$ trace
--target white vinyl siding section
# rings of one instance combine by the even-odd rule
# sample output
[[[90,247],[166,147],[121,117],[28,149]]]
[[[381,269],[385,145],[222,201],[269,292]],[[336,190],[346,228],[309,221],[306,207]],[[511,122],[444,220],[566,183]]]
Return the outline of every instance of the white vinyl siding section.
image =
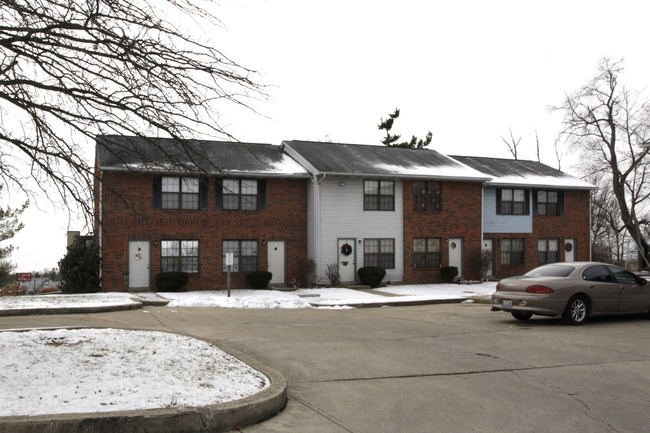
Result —
[[[363,259],[364,239],[391,238],[395,240],[395,269],[388,269],[384,281],[403,281],[403,188],[401,180],[395,180],[395,211],[364,211],[364,187],[362,178],[357,179],[333,177],[325,177],[318,186],[312,185],[312,191],[320,189],[320,197],[318,204],[310,205],[309,212],[311,220],[315,206],[320,208],[319,224],[309,224],[310,232],[314,230],[316,225],[320,225],[320,242],[314,232],[309,234],[309,240],[313,240],[318,243],[313,251],[310,245],[310,254],[316,262],[319,284],[329,284],[326,274],[328,264],[336,264],[338,260],[338,239],[356,239],[354,254],[355,266],[355,271],[364,266]],[[339,185],[344,181],[344,186]]]
[[[528,215],[497,215],[497,203],[496,188],[485,188],[483,196],[484,201],[483,206],[483,223],[484,233],[532,233],[533,227],[533,213],[531,208]],[[532,208],[532,200],[530,200],[530,205]],[[529,190],[526,191],[530,194]]]

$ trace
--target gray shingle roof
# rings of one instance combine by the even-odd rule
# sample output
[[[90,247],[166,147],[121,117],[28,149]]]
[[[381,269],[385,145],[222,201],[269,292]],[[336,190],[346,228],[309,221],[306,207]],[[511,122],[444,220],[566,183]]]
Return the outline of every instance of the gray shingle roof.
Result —
[[[303,141],[283,141],[282,148],[298,161],[307,165],[309,170],[319,173],[358,176],[362,175],[375,176],[398,177],[448,178],[483,181],[490,178],[434,150],[428,149],[415,149],[366,145]]]
[[[578,178],[539,162],[527,160],[516,160],[485,157],[463,156],[450,156],[454,159],[492,178],[489,184],[494,185],[542,186],[547,187],[582,189],[597,189],[595,186]]]
[[[261,144],[197,140],[187,140],[177,141],[172,139],[106,135],[97,137],[96,142],[97,166],[104,170],[146,170],[174,172],[191,171],[226,174],[243,174],[273,176],[307,176],[307,172],[277,146],[269,144]]]

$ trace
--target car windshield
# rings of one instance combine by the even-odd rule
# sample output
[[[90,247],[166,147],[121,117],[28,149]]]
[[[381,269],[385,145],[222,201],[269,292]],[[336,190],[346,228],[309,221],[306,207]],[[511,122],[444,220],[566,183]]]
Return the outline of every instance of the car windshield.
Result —
[[[523,275],[526,277],[537,277],[541,276],[558,277],[567,277],[575,268],[571,266],[563,265],[545,265],[534,269]]]

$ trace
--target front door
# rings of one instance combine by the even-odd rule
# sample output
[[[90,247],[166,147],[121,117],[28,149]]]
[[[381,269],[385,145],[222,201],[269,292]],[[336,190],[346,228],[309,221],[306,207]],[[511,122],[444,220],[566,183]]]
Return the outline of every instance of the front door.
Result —
[[[272,273],[272,278],[270,282],[272,284],[286,284],[285,272],[285,241],[268,241],[268,266],[267,270]]]
[[[356,262],[355,258],[356,256],[355,239],[351,238],[338,239],[338,263],[341,282],[352,282],[356,281]]]
[[[463,274],[462,263],[463,252],[462,243],[462,238],[449,238],[449,266],[452,266],[458,268],[458,277],[461,278]]]
[[[129,241],[129,289],[148,289],[150,286],[150,245],[149,241]]]
[[[576,256],[575,254],[576,240],[572,238],[568,238],[570,239],[565,239],[564,243],[565,257],[565,261],[569,262],[574,261]]]

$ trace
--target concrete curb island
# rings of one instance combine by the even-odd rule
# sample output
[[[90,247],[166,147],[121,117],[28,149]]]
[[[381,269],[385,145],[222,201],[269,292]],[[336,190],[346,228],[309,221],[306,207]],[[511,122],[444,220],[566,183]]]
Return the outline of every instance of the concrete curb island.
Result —
[[[279,372],[240,352],[227,348],[218,347],[268,377],[271,383],[269,387],[252,396],[230,402],[200,407],[182,407],[125,411],[86,413],[58,414],[31,416],[20,416],[0,417],[0,433],[70,433],[140,433],[144,432],[171,433],[223,432],[258,423],[280,413],[287,404],[287,381]]]

